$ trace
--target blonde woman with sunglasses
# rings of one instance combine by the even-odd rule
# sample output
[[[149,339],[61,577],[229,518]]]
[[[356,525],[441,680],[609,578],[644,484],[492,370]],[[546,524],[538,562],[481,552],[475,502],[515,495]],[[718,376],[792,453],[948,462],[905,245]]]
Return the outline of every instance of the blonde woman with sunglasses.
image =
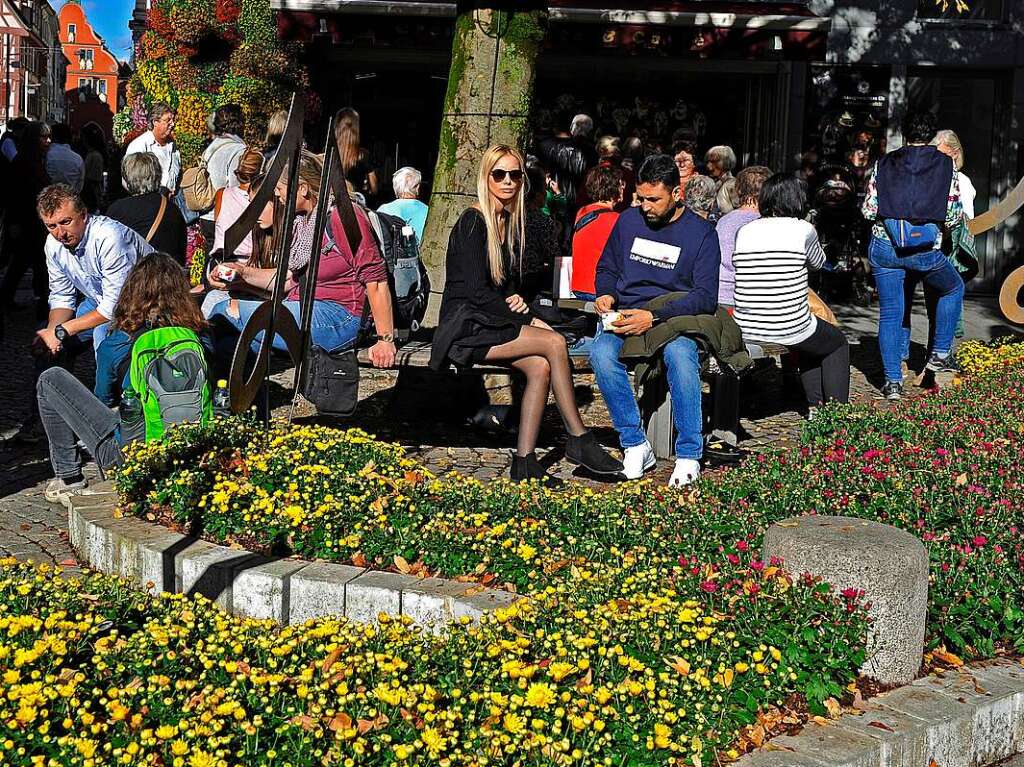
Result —
[[[477,203],[461,215],[450,236],[446,260],[446,280],[438,325],[433,344],[431,366],[439,370],[450,362],[462,366],[485,362],[508,366],[526,376],[526,387],[522,398],[517,447],[510,473],[514,481],[538,479],[552,487],[559,482],[541,468],[534,453],[549,392],[553,394],[567,432],[566,458],[600,474],[620,473],[622,465],[604,450],[584,425],[575,402],[571,367],[564,338],[535,316],[519,292],[522,254],[525,242],[525,163],[522,154],[513,147],[498,144],[485,151],[478,173]]]

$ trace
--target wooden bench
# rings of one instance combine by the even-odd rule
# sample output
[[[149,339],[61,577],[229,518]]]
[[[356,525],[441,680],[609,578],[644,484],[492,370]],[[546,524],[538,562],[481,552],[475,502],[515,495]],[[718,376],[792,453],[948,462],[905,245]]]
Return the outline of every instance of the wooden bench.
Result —
[[[642,421],[648,438],[658,458],[670,458],[674,456],[675,431],[670,393],[665,379],[641,386],[638,398]],[[711,421],[734,423],[738,428],[738,389],[740,380],[754,370],[758,359],[777,358],[786,351],[782,346],[766,345],[751,350],[756,363],[738,374],[720,369],[709,375],[713,404],[716,411]],[[415,340],[398,347],[394,368],[401,372],[406,369],[428,369],[432,345],[429,341]],[[495,365],[480,364],[470,367],[449,366],[448,372],[461,376],[471,375],[510,374],[509,368]],[[592,372],[588,358],[583,356],[570,356],[575,373]],[[372,367],[367,348],[358,350],[359,365],[363,367]]]

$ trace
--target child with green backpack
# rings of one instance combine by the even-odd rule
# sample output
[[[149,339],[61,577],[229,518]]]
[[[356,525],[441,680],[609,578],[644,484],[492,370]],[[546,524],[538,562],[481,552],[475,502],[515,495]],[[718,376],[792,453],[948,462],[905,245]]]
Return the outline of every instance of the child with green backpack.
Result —
[[[139,439],[150,440],[162,437],[168,425],[185,422],[208,422],[213,414],[207,359],[209,347],[205,320],[190,295],[190,286],[183,268],[166,254],[153,253],[139,260],[126,280],[113,317],[112,331],[97,352],[96,395],[92,393],[68,371],[58,367],[47,370],[38,378],[37,393],[41,419],[47,436],[55,478],[45,489],[46,500],[67,504],[71,496],[90,493],[77,446],[79,439],[96,461],[101,471],[122,464],[121,446]],[[120,398],[120,412],[113,407]]]

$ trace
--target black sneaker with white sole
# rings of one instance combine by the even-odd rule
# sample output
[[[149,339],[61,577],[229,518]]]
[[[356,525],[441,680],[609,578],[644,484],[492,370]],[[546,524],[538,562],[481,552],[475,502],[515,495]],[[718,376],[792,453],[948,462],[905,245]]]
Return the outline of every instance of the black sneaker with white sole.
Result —
[[[886,381],[881,391],[882,396],[887,400],[894,401],[901,400],[903,393],[903,386],[902,382],[896,381]]]
[[[940,356],[932,352],[924,368],[928,371],[935,373],[958,373],[959,369],[952,354],[948,354],[944,356]]]

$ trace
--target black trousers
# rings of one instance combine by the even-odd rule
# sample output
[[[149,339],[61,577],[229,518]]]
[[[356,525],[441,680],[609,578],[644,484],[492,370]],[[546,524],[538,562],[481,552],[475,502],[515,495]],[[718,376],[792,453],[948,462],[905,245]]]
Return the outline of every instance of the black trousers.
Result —
[[[846,404],[849,400],[850,380],[850,355],[848,342],[843,334],[834,326],[818,317],[816,331],[808,338],[799,344],[789,345],[788,348],[799,353],[799,367],[801,379],[809,405],[816,406],[828,401],[835,401]]]

